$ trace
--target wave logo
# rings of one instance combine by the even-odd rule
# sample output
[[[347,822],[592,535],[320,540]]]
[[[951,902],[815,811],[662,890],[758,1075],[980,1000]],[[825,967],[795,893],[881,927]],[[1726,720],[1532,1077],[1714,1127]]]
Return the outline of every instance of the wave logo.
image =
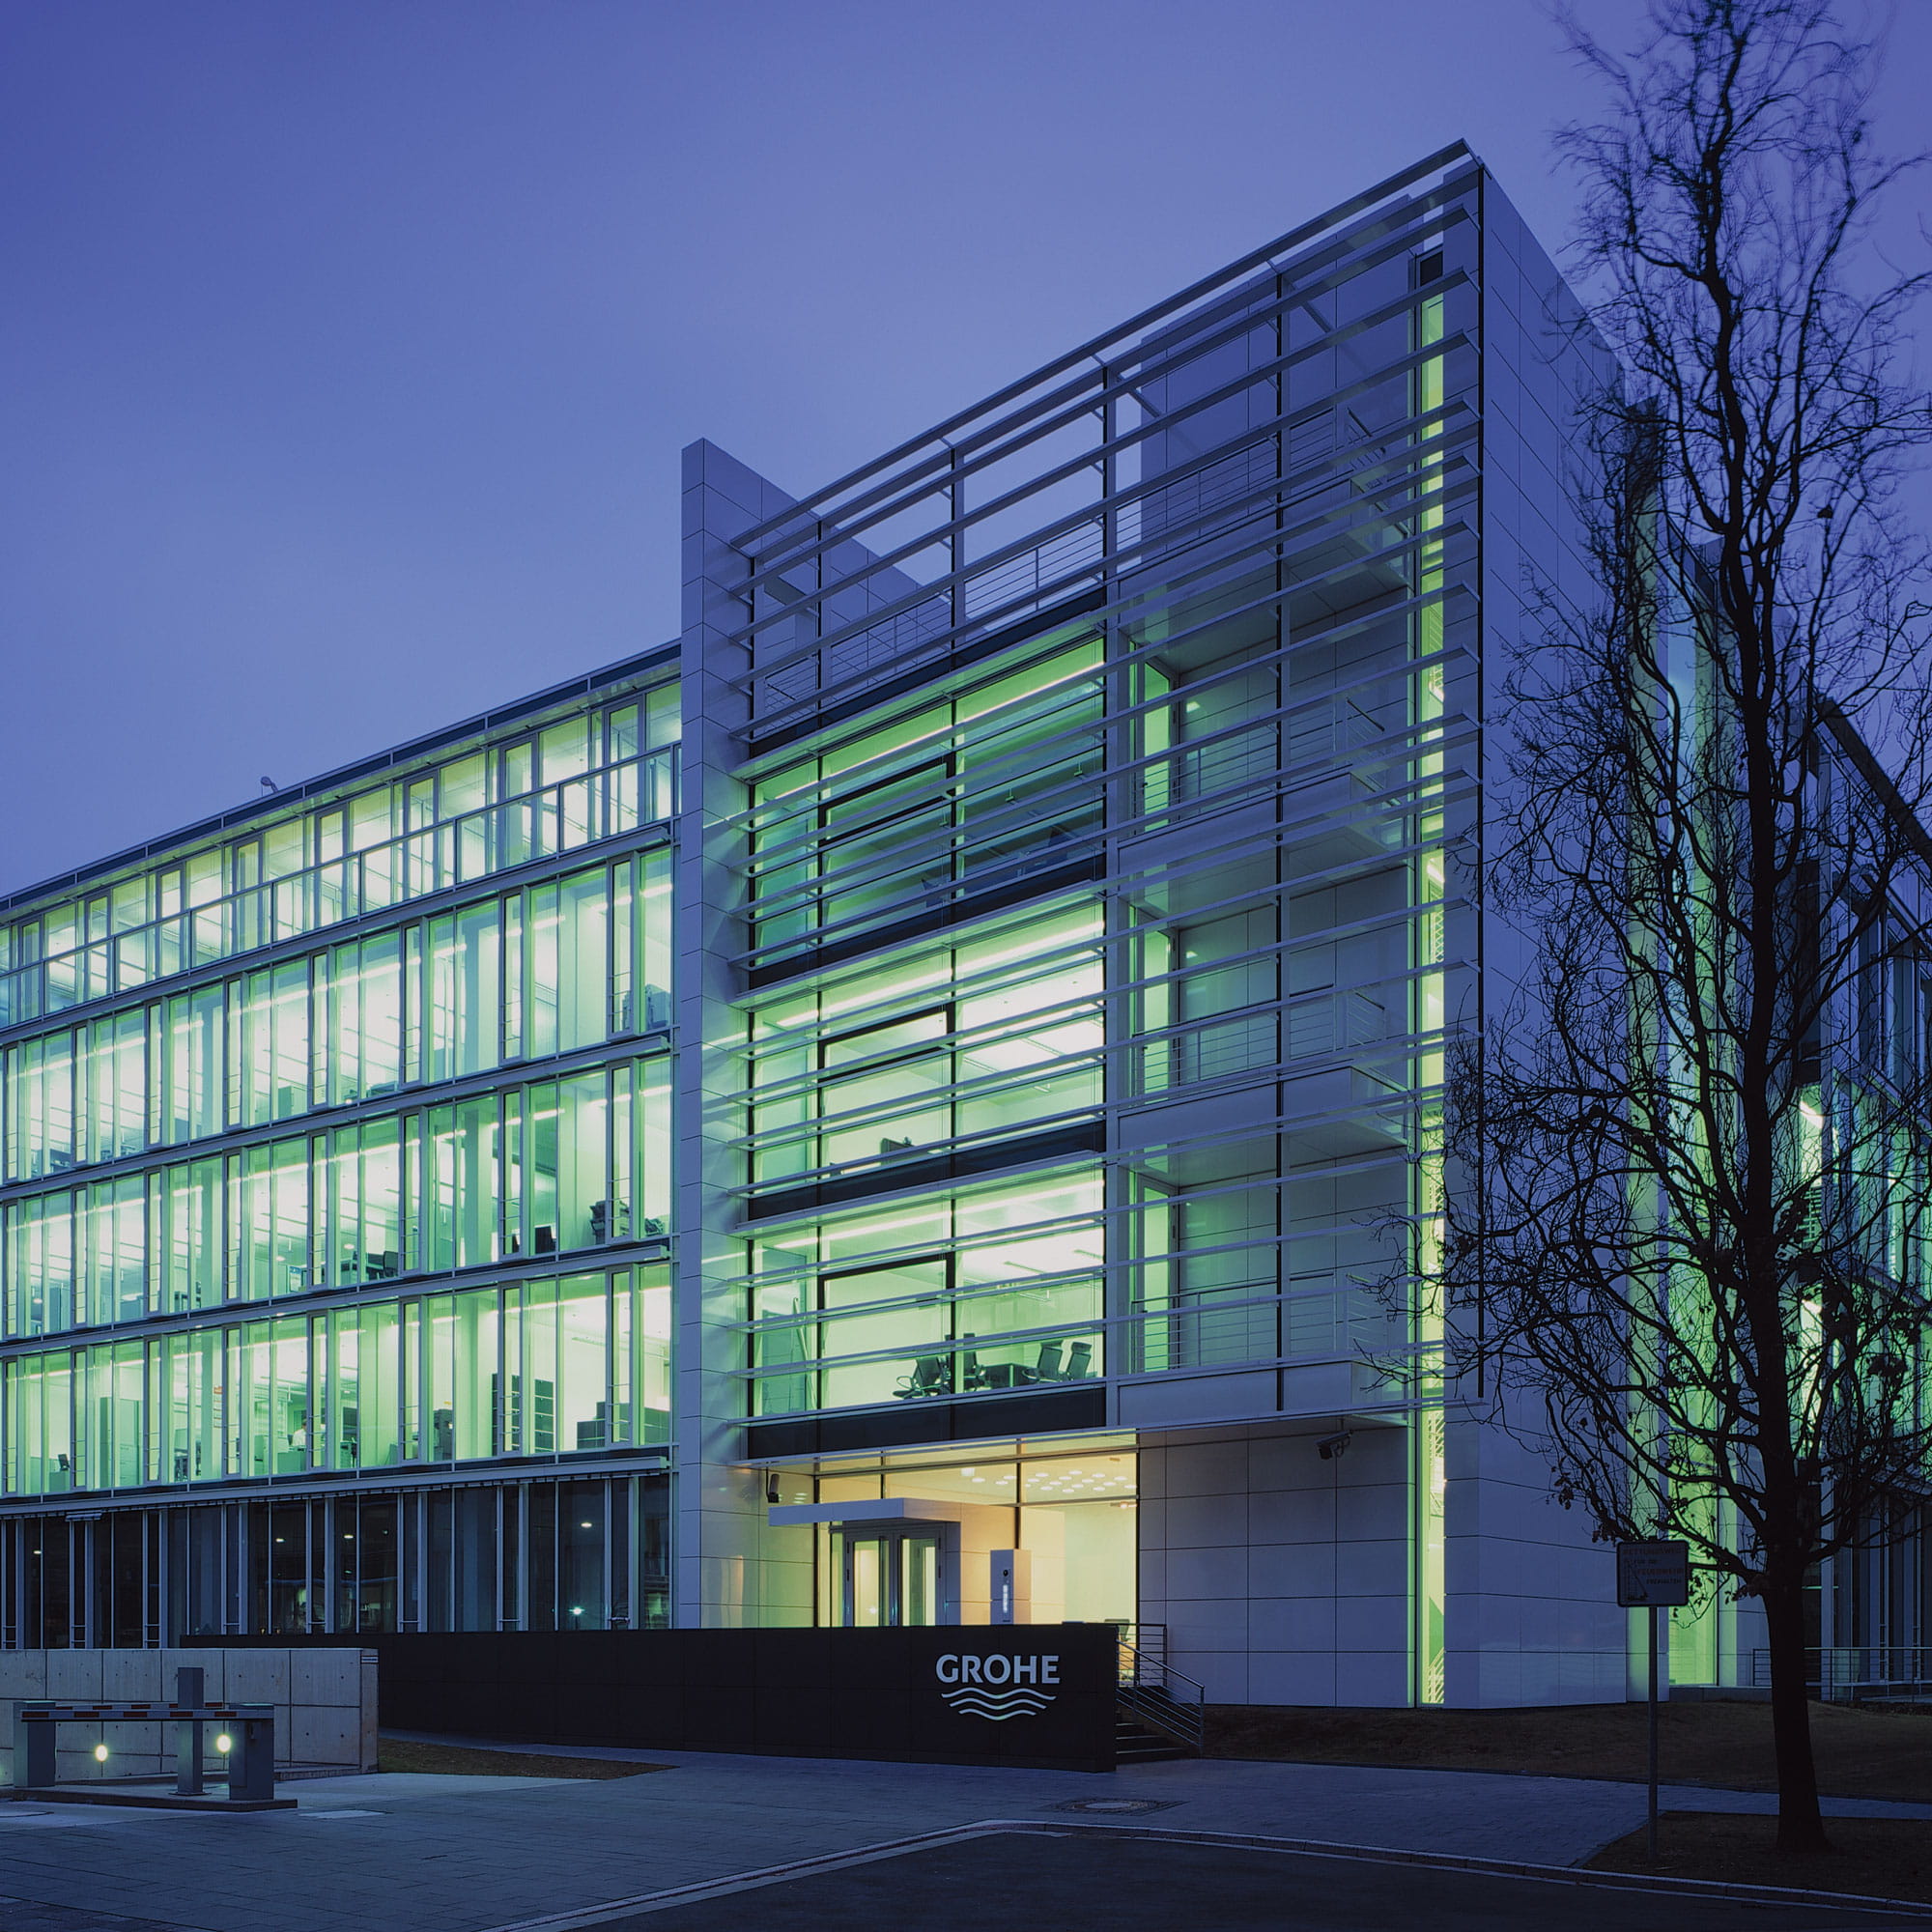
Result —
[[[955,1712],[996,1722],[1039,1715],[1055,1698],[1060,1681],[1058,1655],[1023,1657],[996,1654],[986,1656],[945,1654],[936,1661],[935,1673],[944,1688],[939,1694]]]

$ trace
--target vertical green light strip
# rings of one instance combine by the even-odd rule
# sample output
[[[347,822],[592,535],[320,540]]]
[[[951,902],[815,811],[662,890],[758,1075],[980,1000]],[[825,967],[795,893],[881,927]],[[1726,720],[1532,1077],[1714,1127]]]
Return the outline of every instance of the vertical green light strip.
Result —
[[[1443,1323],[1438,1291],[1441,1232],[1442,1113],[1437,1103],[1417,1110],[1414,1189],[1417,1378],[1414,1421],[1414,1689],[1418,1704],[1441,1704],[1445,1691],[1445,1434],[1440,1368]],[[1442,590],[1443,554],[1440,506],[1431,505],[1421,511],[1417,580],[1419,605],[1412,629],[1411,715],[1415,741],[1416,848],[1412,893],[1414,1032],[1438,1040],[1444,1013],[1443,817],[1438,797],[1444,763],[1440,747],[1444,702]],[[1436,355],[1420,362],[1414,379],[1416,414],[1428,415],[1443,406],[1444,359]],[[1417,438],[1425,449],[1416,471],[1417,495],[1427,496],[1442,483],[1441,458],[1426,449],[1442,435],[1439,419],[1427,424]],[[1433,1043],[1412,1061],[1413,1083],[1418,1091],[1438,1089],[1444,1076],[1440,1043]],[[1437,295],[1418,304],[1418,348],[1442,341],[1443,298]]]

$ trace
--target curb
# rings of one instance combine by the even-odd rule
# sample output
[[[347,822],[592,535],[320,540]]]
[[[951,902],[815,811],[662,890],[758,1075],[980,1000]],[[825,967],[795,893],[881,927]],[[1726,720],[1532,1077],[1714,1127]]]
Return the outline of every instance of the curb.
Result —
[[[1485,1858],[1240,1833],[1189,1831],[1162,1826],[1093,1824],[1057,1816],[1053,1818],[997,1818],[742,1872],[487,1928],[487,1932],[587,1932],[624,1915],[649,1913],[987,1835],[1022,1833],[1122,1839],[1148,1839],[1360,1861],[1381,1862],[1700,1899],[1804,1906],[1932,1920],[1932,1904],[1864,1895],[1605,1871]]]

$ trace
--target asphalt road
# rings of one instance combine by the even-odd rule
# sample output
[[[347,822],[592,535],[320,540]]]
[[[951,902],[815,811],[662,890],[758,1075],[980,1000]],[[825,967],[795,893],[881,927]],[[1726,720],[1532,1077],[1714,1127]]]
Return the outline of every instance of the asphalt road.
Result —
[[[1804,1907],[1755,1905],[1380,1862],[1135,1838],[1074,1837],[1014,1833],[963,1841],[677,1906],[598,1921],[598,1932],[988,1932],[988,1928],[1038,1926],[1061,1932],[1820,1932],[1839,1927],[1877,1932],[1909,1925],[1921,1932],[1930,1921]]]

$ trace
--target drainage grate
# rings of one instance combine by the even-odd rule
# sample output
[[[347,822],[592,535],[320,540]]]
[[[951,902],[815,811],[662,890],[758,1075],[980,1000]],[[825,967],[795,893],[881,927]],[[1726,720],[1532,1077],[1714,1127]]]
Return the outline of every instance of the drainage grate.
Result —
[[[1174,1808],[1186,1801],[1164,1801],[1129,1798],[1072,1799],[1050,1808],[1063,1812],[1116,1815],[1145,1813]]]

